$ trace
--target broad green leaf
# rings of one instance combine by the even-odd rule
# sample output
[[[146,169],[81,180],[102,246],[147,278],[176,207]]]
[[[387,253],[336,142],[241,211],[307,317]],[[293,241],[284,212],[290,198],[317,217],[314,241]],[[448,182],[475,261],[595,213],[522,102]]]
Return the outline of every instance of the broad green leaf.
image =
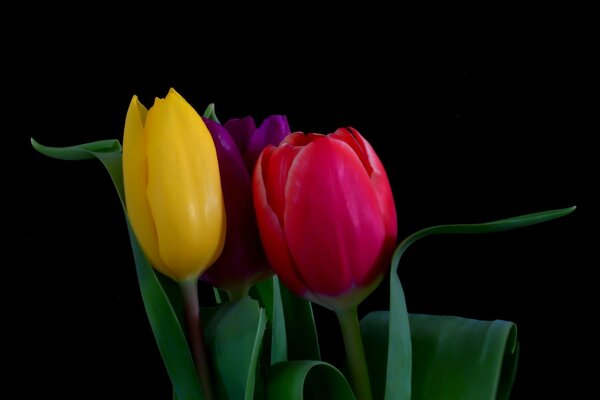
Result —
[[[143,253],[127,220],[127,225],[141,293],[146,312],[161,355],[174,389],[174,393],[179,400],[194,400],[203,398],[203,393],[186,339],[177,316],[151,265]],[[125,204],[122,171],[121,146],[117,140],[107,140],[62,148],[43,146],[31,139],[32,146],[41,153],[54,158],[66,160],[78,160],[98,158],[109,172],[119,196],[124,212]]]
[[[301,360],[278,363],[272,366],[269,371],[267,392],[269,400],[328,400],[332,399],[339,400],[354,400],[355,398],[350,386],[343,374],[333,366],[327,363],[320,361],[315,361]]]
[[[287,352],[288,360],[321,360],[317,333],[311,303],[297,296],[288,290],[285,285],[279,285],[285,320],[285,327],[287,339]]]
[[[202,315],[205,322],[205,336],[216,381],[216,391],[218,399],[241,400],[252,400],[254,395],[257,366],[266,324],[266,317],[264,309],[260,308],[258,302],[246,296],[242,300],[235,302],[230,302],[214,307],[210,314],[203,310]]]
[[[185,326],[184,307],[183,303],[183,299],[181,291],[179,284],[170,278],[153,269],[154,274],[155,274],[169,301],[172,307],[175,312],[181,326]]]
[[[518,345],[515,324],[507,321],[482,321],[457,317],[416,314],[410,314],[410,321],[412,348],[412,400],[508,400],[516,370],[518,355]],[[389,311],[378,311],[367,314],[361,322],[361,328],[373,391],[375,400],[383,399],[385,386],[385,366],[387,354]]]
[[[134,256],[139,284],[145,309],[161,355],[178,399],[182,400],[203,399],[204,395],[197,374],[195,365],[179,320],[168,299],[150,264],[141,249],[128,222],[128,227],[131,245]]]
[[[413,383],[412,400],[505,400],[509,398],[516,371],[518,356],[517,330],[514,323],[500,320],[490,321],[482,321],[451,316],[439,316],[416,314],[410,314],[410,321],[413,350]]]
[[[435,234],[475,234],[505,231],[524,227],[548,221],[565,216],[574,211],[575,206],[563,209],[551,210],[479,224],[461,224],[436,226],[423,229],[409,236],[399,244],[394,253],[392,260],[392,271],[390,275],[390,306],[388,355],[387,360],[385,400],[410,400],[411,387],[411,361],[410,338],[408,333],[410,329],[404,296],[397,272],[400,259],[409,246],[420,239]]]
[[[360,322],[361,333],[371,386],[372,394],[374,400],[380,400],[384,399],[386,384],[386,369],[388,354],[388,348],[387,344],[389,339],[389,311],[373,311],[364,316]]]

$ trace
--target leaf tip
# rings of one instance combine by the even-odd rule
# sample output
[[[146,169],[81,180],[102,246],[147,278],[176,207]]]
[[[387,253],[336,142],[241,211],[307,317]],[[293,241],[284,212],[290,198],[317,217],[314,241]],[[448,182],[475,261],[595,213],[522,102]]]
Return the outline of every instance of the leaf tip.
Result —
[[[210,103],[205,110],[204,114],[203,115],[204,117],[212,120],[215,122],[220,123],[216,115],[215,106],[215,104],[214,103]]]
[[[39,148],[43,145],[40,145],[32,136],[30,139],[30,142],[33,148],[39,151]]]
[[[30,142],[33,148],[38,152],[47,156],[49,156],[48,151],[47,152],[48,147],[43,145],[38,142],[32,137],[30,138]]]
[[[562,217],[570,214],[576,210],[577,206],[575,205],[561,209],[556,210],[557,214],[558,214],[557,217]]]

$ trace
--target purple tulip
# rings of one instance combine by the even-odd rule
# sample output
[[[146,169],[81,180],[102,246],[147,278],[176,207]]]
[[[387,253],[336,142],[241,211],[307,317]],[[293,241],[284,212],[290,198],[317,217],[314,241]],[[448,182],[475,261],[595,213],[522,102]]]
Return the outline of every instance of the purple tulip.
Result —
[[[273,274],[263,250],[257,226],[253,202],[252,185],[252,176],[255,164],[262,150],[268,145],[278,145],[290,131],[286,116],[272,115],[265,119],[258,129],[252,117],[230,120],[223,125],[208,119],[203,119],[215,142],[220,171],[227,221],[227,231],[224,248],[219,259],[200,277],[203,281],[229,292],[245,291],[254,283]]]

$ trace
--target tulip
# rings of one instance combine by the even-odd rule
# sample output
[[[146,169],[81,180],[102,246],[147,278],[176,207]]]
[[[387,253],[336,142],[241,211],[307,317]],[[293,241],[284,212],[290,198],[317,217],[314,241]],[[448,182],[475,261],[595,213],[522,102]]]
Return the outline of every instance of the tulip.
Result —
[[[182,293],[186,325],[194,359],[206,399],[213,399],[206,352],[200,318],[197,288],[198,276],[208,268],[219,256],[224,246],[226,219],[216,150],[211,136],[201,117],[175,90],[171,89],[165,99],[157,98],[153,106],[148,111],[134,95],[127,113],[123,145],[123,173],[127,213],[133,230],[141,247],[152,264],[156,269],[179,283]]]
[[[261,154],[255,170],[253,183],[255,206],[261,238],[271,265],[284,284],[295,293],[336,312],[341,329],[353,388],[358,399],[370,400],[372,396],[357,313],[357,305],[379,284],[388,267],[397,236],[396,212],[389,182],[383,166],[370,144],[354,128],[346,128],[329,135],[292,133],[278,147],[268,146]]]
[[[346,128],[329,135],[293,133],[286,138],[279,147],[268,146],[261,154],[254,173],[254,200],[261,237],[268,259],[276,273],[287,287],[297,294],[333,310],[339,310],[356,306],[376,287],[389,267],[390,259],[397,236],[396,212],[389,182],[383,166],[370,144],[354,128]]]
[[[223,249],[226,227],[226,220],[216,150],[209,131],[199,115],[175,90],[171,89],[165,99],[157,99],[149,111],[141,104],[135,95],[132,100],[126,118],[123,149],[123,171],[127,212],[134,232],[142,248],[154,267],[162,273],[179,282],[197,277],[217,259]]]
[[[222,125],[209,119],[204,120],[214,141],[218,157],[227,221],[227,234],[223,251],[217,261],[200,277],[203,281],[227,291],[231,298],[243,296],[251,285],[264,278],[271,276],[272,272],[262,248],[254,210],[252,190],[252,173],[260,152],[268,145],[278,145],[285,136],[291,132],[286,117],[274,115],[265,119],[258,130],[252,117],[231,120]]]

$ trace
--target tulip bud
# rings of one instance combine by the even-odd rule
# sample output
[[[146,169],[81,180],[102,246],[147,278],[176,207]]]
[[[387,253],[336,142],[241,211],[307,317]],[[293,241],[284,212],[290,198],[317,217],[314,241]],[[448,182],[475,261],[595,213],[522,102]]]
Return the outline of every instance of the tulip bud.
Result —
[[[244,291],[255,282],[272,274],[261,244],[257,226],[252,194],[252,173],[259,154],[268,145],[278,145],[291,130],[284,116],[273,115],[265,119],[258,129],[252,118],[232,119],[223,125],[208,119],[204,120],[214,140],[221,173],[221,181],[227,218],[227,235],[223,251],[213,266],[202,275],[201,279],[212,285],[231,292]]]
[[[355,306],[371,293],[387,271],[397,236],[396,212],[389,182],[383,166],[370,144],[353,128],[339,129],[331,135],[292,133],[278,147],[268,146],[260,155],[253,178],[254,199],[259,229],[266,254],[275,272],[289,289],[299,295],[333,310],[340,310]]]
[[[196,278],[216,260],[222,251],[225,236],[226,222],[216,150],[209,131],[199,115],[175,90],[171,89],[165,99],[156,99],[153,106],[148,110],[133,96],[126,118],[123,148],[123,171],[127,212],[134,233],[149,260],[157,270],[177,281]]]

